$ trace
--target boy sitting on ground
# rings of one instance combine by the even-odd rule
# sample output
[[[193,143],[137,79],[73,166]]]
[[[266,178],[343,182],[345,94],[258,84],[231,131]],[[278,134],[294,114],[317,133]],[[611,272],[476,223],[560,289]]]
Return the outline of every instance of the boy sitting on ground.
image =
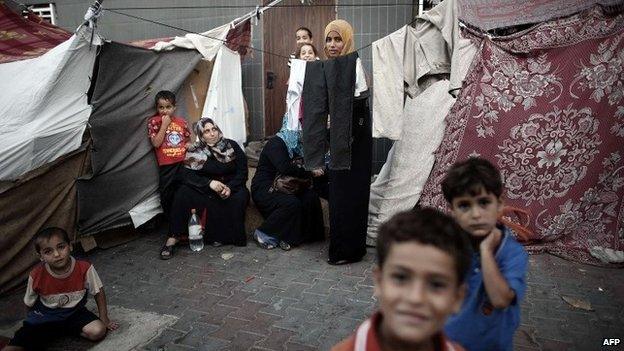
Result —
[[[447,340],[442,331],[445,321],[450,314],[459,311],[465,291],[464,278],[471,259],[470,243],[466,233],[457,225],[453,219],[435,209],[428,208],[398,213],[381,227],[378,240],[377,253],[378,263],[374,270],[375,294],[379,302],[379,311],[361,325],[354,335],[335,346],[331,351],[380,351],[384,350],[457,351],[464,350],[460,346]]]
[[[479,158],[471,158],[452,166],[442,183],[442,191],[451,208],[452,214],[459,225],[470,234],[474,254],[467,279],[468,291],[461,311],[450,318],[445,328],[447,335],[469,350],[480,351],[494,350],[499,351],[512,350],[513,336],[520,322],[520,304],[526,288],[525,278],[528,258],[526,251],[513,237],[511,231],[497,222],[503,208],[503,202],[501,198],[503,187],[500,173],[489,161]]]
[[[78,335],[93,341],[101,340],[106,336],[107,330],[114,330],[118,327],[116,323],[109,320],[104,292],[101,282],[95,269],[89,262],[74,258],[71,254],[72,247],[66,231],[60,228],[52,227],[38,232],[34,238],[35,248],[42,262],[30,272],[24,302],[30,309],[22,326],[15,334],[4,351],[44,349],[54,338],[65,335]],[[88,294],[94,295],[99,314],[99,318],[85,307]]]

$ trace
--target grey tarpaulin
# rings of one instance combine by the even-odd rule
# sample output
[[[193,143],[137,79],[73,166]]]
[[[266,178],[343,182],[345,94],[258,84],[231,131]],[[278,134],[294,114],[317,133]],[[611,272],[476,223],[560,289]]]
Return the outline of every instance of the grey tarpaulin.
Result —
[[[105,43],[99,56],[99,68],[92,98],[93,112],[89,120],[90,130],[93,141],[93,147],[91,156],[92,176],[78,180],[78,205],[79,211],[78,228],[81,235],[88,235],[132,223],[128,211],[136,205],[156,192],[158,184],[158,168],[153,150],[147,136],[147,119],[154,114],[154,97],[159,90],[170,90],[176,92],[201,58],[200,54],[193,50],[177,50],[159,53],[118,43]],[[182,104],[184,99],[178,96],[178,105]],[[179,110],[184,110],[184,106],[178,106]]]

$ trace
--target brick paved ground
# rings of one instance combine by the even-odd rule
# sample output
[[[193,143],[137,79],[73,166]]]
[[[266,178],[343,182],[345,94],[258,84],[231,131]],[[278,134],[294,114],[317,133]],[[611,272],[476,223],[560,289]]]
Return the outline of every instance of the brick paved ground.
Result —
[[[223,247],[217,248],[208,247],[198,254],[184,248],[178,249],[175,258],[166,262],[158,259],[157,253],[164,237],[162,232],[107,250],[99,250],[88,255],[96,267],[107,289],[109,304],[137,310],[176,315],[179,320],[146,346],[145,350],[324,350],[348,335],[374,308],[372,270],[374,253],[371,248],[364,262],[347,266],[336,267],[326,264],[326,243],[319,243],[285,252],[278,249],[270,251],[261,250],[251,242],[244,248]],[[573,264],[549,255],[531,256],[531,268],[528,276],[529,288],[523,306],[522,325],[515,340],[516,350],[602,350],[602,338],[624,338],[624,270],[607,269]],[[23,309],[19,308],[21,293],[0,299],[0,309],[4,315],[0,320],[0,327],[23,317]],[[574,309],[561,299],[561,295],[585,299],[591,303],[593,311]],[[226,261],[220,256],[229,252],[235,255]],[[84,348],[90,344],[81,343],[75,348]]]

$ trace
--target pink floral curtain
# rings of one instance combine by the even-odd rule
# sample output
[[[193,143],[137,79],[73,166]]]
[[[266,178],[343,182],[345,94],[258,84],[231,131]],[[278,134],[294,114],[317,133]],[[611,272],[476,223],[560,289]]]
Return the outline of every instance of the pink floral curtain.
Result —
[[[528,248],[534,251],[546,251],[580,262],[601,264],[589,254],[589,249],[595,246],[617,250],[624,250],[624,79],[624,14],[606,15],[599,6],[570,17],[540,24],[526,31],[502,38],[491,38],[465,33],[479,42],[480,52],[473,62],[458,100],[448,116],[444,140],[436,155],[436,164],[426,184],[420,201],[422,205],[446,207],[439,185],[447,170],[454,162],[473,156],[485,157],[498,166],[504,179],[506,204],[527,210],[531,215],[530,228],[535,234]]]

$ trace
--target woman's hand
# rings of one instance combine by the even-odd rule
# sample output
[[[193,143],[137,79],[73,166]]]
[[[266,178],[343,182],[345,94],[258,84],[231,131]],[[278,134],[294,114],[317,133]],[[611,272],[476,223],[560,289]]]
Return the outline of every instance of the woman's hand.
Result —
[[[219,194],[222,192],[225,186],[222,182],[216,180],[212,180],[209,184],[209,187],[214,191]]]
[[[224,187],[222,191],[219,195],[220,195],[222,199],[227,199],[231,194],[231,189],[228,187],[224,185]]]
[[[216,180],[212,180],[209,185],[211,189],[217,193],[222,199],[224,199],[228,198],[231,194],[231,189],[227,186],[221,182]]]
[[[313,177],[319,177],[324,175],[324,170],[322,168],[318,168],[311,171]]]

